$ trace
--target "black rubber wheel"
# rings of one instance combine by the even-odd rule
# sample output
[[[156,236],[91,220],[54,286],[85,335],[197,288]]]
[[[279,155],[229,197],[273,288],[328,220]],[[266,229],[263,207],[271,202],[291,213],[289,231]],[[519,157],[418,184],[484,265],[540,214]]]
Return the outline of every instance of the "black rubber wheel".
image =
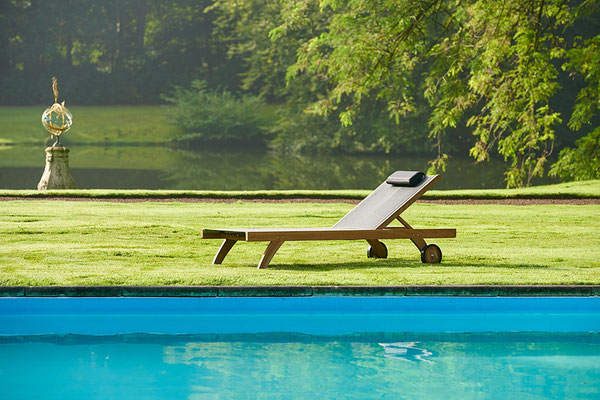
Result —
[[[381,242],[384,252],[384,254],[377,254],[373,251],[372,246],[369,246],[367,252],[367,257],[370,258],[387,258],[388,254],[388,252],[387,248],[385,244]]]
[[[424,263],[440,263],[442,259],[442,254],[441,250],[437,245],[433,244],[428,244],[421,252],[421,261]]]

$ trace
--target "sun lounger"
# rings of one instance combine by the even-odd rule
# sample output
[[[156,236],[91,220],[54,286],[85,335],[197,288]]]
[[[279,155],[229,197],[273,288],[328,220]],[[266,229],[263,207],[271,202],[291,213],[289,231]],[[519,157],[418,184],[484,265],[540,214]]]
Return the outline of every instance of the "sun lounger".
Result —
[[[366,255],[371,258],[387,258],[387,248],[380,240],[389,239],[410,239],[421,252],[421,260],[425,263],[441,263],[442,255],[440,248],[434,244],[427,244],[425,238],[456,238],[456,229],[414,229],[399,215],[403,212],[439,180],[439,175],[427,176],[421,172],[403,171],[396,171],[392,175],[331,228],[293,228],[271,229],[203,229],[200,236],[204,239],[225,239],[212,262],[220,265],[236,241],[268,241],[269,243],[257,267],[266,268],[279,248],[285,241],[358,240],[365,240],[370,244]],[[398,220],[404,227],[387,227],[393,220]]]

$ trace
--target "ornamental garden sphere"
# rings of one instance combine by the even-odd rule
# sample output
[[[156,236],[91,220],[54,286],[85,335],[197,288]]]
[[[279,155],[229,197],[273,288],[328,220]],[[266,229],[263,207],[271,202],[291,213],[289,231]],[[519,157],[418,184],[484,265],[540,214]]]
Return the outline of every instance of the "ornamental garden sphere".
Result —
[[[41,121],[43,126],[50,134],[56,138],[56,142],[52,146],[45,149],[46,157],[46,165],[42,176],[37,186],[38,190],[67,189],[71,189],[75,188],[75,183],[69,169],[68,158],[69,149],[61,145],[60,140],[60,136],[70,129],[72,122],[72,115],[65,106],[65,102],[58,103],[58,91],[57,80],[54,76],[52,79],[52,88],[54,96],[54,104],[46,109],[43,113]]]
[[[53,145],[53,147],[60,146],[60,136],[64,133],[69,130],[72,124],[72,115],[69,110],[65,106],[65,102],[58,103],[58,91],[57,80],[54,76],[52,79],[52,87],[55,101],[53,105],[49,107],[43,112],[41,122],[45,129],[52,135],[56,137],[56,141]]]

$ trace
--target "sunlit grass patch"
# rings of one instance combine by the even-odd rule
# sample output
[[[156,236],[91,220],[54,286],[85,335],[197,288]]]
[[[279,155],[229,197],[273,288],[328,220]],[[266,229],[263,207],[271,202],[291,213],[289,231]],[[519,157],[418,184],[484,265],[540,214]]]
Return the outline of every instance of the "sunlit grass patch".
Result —
[[[285,242],[267,270],[255,269],[267,243],[238,242],[222,265],[212,265],[211,261],[220,244],[220,240],[203,240],[199,238],[201,228],[288,227],[330,227],[353,206],[341,203],[316,204],[312,203],[156,203],[66,202],[60,201],[28,200],[3,202],[0,214],[0,285],[344,285],[457,284],[600,284],[600,205],[537,205],[531,206],[485,205],[446,205],[419,203],[410,207],[403,215],[415,228],[457,228],[457,238],[434,240],[442,249],[444,258],[442,264],[421,264],[418,250],[407,240],[386,241],[389,252],[388,259],[366,259],[367,242],[361,241]]]

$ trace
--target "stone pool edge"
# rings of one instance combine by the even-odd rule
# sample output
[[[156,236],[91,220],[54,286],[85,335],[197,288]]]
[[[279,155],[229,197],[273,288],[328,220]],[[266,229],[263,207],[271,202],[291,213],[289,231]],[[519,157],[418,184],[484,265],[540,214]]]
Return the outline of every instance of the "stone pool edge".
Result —
[[[451,296],[476,297],[513,297],[564,296],[591,297],[600,296],[600,285],[401,285],[397,286],[0,286],[0,297],[300,297],[323,296]]]

